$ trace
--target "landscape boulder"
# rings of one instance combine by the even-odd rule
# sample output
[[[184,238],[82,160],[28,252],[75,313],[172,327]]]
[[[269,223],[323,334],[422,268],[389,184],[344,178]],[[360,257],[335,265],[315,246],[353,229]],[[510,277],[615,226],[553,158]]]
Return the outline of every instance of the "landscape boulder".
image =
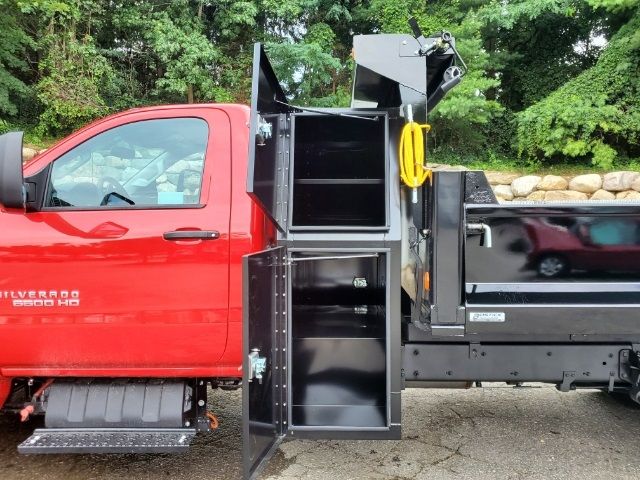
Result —
[[[569,183],[569,189],[580,192],[587,193],[587,194],[596,192],[602,188],[603,181],[600,175],[596,174],[586,174],[574,177]]]
[[[566,179],[560,176],[554,175],[545,175],[536,187],[540,190],[546,191],[561,190],[567,190],[568,183]]]
[[[574,201],[581,201],[589,199],[585,193],[568,190],[562,191],[550,191],[546,192],[545,197],[545,201],[551,202]]]
[[[510,186],[514,180],[520,176],[514,173],[502,172],[489,171],[485,173],[486,177],[488,181],[491,185],[506,185]]]
[[[605,174],[602,188],[609,191],[620,192],[629,190],[632,188],[632,184],[640,177],[640,173],[628,171],[622,171],[618,172],[614,172]]]
[[[37,150],[27,147],[23,147],[22,152],[23,162],[27,162],[31,160],[38,154]]]
[[[536,188],[541,181],[541,177],[532,175],[517,178],[513,181],[511,186],[514,196],[519,197],[525,197],[532,193]]]
[[[590,199],[593,200],[613,200],[617,197],[612,193],[602,189],[600,189],[593,193],[593,194]]]
[[[616,194],[616,199],[625,200],[640,200],[640,192],[633,190],[630,190],[626,191],[620,192]]]
[[[494,187],[494,193],[498,199],[510,201],[514,198],[512,190],[510,186],[508,185],[503,185],[501,184]]]
[[[531,201],[544,201],[545,199],[546,192],[543,190],[539,190],[533,192],[526,197],[526,200]]]

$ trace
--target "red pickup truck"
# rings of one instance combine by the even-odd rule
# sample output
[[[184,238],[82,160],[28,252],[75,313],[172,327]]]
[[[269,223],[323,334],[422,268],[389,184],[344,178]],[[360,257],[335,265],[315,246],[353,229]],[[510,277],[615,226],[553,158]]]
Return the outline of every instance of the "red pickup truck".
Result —
[[[239,386],[241,376],[242,286],[242,257],[271,243],[274,231],[246,192],[249,109],[243,105],[166,106],[131,110],[95,122],[48,150],[23,167],[27,194],[26,209],[3,208],[0,217],[0,344],[0,405],[22,411],[26,400],[33,399],[33,406],[22,414],[38,413],[38,391],[43,379],[101,377],[205,379],[223,387]],[[96,385],[73,385],[75,393],[80,387],[90,394]],[[22,142],[4,142],[5,153]],[[155,388],[144,380],[147,393]],[[191,388],[187,381],[180,388]]]

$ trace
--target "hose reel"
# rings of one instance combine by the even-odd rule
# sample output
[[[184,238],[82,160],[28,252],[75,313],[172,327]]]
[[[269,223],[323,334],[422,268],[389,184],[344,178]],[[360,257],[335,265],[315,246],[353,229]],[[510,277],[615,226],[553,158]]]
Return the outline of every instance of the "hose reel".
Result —
[[[426,181],[431,179],[431,170],[426,167],[425,141],[423,132],[428,133],[432,127],[428,124],[423,124],[413,121],[412,105],[407,105],[407,121],[401,133],[399,149],[400,175],[403,183],[412,189],[412,203],[418,203],[417,189],[423,185]]]

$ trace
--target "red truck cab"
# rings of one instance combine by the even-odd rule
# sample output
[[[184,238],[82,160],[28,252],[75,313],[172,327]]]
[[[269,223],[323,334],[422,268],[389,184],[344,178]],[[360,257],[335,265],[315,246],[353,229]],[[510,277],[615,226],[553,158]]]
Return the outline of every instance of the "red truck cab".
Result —
[[[242,256],[268,245],[273,234],[264,216],[246,193],[249,110],[246,106],[217,104],[151,107],[132,110],[99,120],[59,142],[23,167],[27,196],[26,209],[1,209],[0,221],[0,407],[18,387],[33,393],[33,379],[57,379],[61,377],[196,378],[237,385],[241,377],[242,289]]]

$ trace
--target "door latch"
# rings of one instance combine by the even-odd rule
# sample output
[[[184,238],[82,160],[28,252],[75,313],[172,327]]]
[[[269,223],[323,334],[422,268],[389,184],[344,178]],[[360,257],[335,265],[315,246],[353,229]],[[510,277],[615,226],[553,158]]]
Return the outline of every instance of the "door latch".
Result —
[[[492,231],[490,226],[484,223],[469,223],[466,227],[467,234],[482,234],[481,246],[488,248],[492,248]]]
[[[263,375],[266,370],[266,364],[267,360],[266,357],[260,357],[260,350],[254,347],[249,355],[249,379],[250,383],[253,379],[257,379],[259,384],[262,384]]]
[[[368,283],[366,278],[362,277],[355,277],[352,283],[355,288],[366,288],[368,287]]]
[[[262,116],[258,116],[257,130],[256,133],[257,139],[257,143],[260,147],[265,145],[265,141],[271,138],[273,133],[273,128],[272,123],[266,122]]]

